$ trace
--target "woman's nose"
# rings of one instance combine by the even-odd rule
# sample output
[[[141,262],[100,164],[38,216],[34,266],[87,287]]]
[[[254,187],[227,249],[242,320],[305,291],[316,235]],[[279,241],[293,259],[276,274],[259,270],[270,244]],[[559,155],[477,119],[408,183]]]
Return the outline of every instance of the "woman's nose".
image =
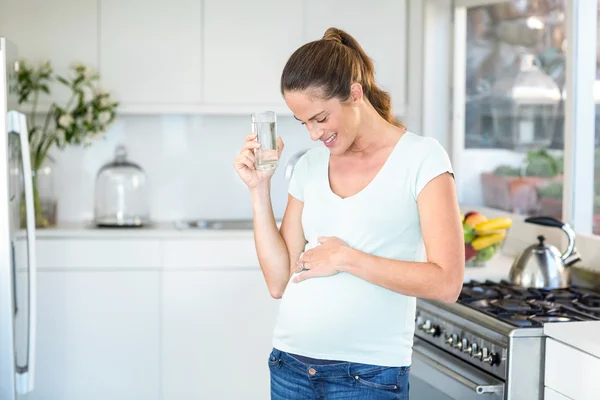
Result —
[[[323,133],[323,130],[313,125],[308,127],[311,139],[314,141],[319,140]]]

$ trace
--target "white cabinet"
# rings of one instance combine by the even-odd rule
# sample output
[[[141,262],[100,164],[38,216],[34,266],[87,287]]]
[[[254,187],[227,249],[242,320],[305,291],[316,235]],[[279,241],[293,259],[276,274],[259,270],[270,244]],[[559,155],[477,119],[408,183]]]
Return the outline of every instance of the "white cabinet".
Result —
[[[288,58],[303,42],[303,1],[256,0],[251,2],[244,2],[233,0],[206,0],[203,23],[204,29],[203,49],[204,53],[204,100],[206,107],[221,111],[226,110],[248,114],[255,110],[270,109],[283,113],[289,113],[281,94],[279,86],[282,70]]]
[[[97,0],[54,0],[50,1],[30,0],[0,0],[0,34],[16,44],[20,58],[24,58],[36,64],[46,60],[50,60],[56,73],[65,76],[68,72],[68,67],[77,62],[82,62],[95,69],[98,65],[98,54],[97,50],[98,36],[98,23]],[[71,92],[63,85],[58,83],[51,86],[52,98],[44,95],[40,97],[40,103],[41,109],[47,107],[53,99],[60,106],[65,106]]]
[[[139,238],[124,240],[120,238],[92,239],[74,239],[68,240],[57,238],[51,239],[37,240],[36,247],[39,255],[37,262],[39,269],[97,269],[144,269],[161,267],[162,247],[160,239]],[[19,241],[16,248],[24,259],[27,250],[25,241]]]
[[[549,337],[546,340],[545,374],[544,385],[548,388],[574,400],[596,400],[600,391],[600,382],[598,379],[600,368],[600,359],[590,354],[569,345]],[[574,322],[565,325],[576,324]]]
[[[181,111],[198,107],[201,101],[202,83],[201,57],[202,37],[202,2],[195,0],[172,0],[168,2],[160,0],[100,0],[100,70],[104,84],[114,95],[115,99],[121,102],[120,113]]]
[[[306,35],[305,42],[320,39],[329,27],[334,27],[344,30],[356,39],[361,45],[369,57],[373,59],[375,68],[376,80],[379,86],[391,94],[393,110],[396,115],[402,114],[406,105],[407,45],[407,0],[373,0],[369,1],[359,0],[305,0],[306,6],[304,19]]]
[[[22,56],[35,60],[50,59],[59,73],[64,74],[73,62],[82,62],[99,71],[101,84],[120,103],[119,114],[177,113],[237,114],[246,115],[255,110],[270,109],[282,114],[291,114],[280,93],[280,77],[286,61],[293,52],[305,42],[321,38],[326,28],[334,26],[344,29],[357,38],[375,62],[377,82],[391,93],[396,115],[403,112],[406,100],[406,0],[375,0],[368,2],[360,0],[298,0],[294,1],[260,0],[245,2],[234,0],[174,0],[167,2],[160,0],[49,0],[0,0],[0,33],[16,43]],[[68,91],[61,84],[52,88],[59,105],[67,101]],[[41,97],[42,106],[50,103],[50,98]]]
[[[545,387],[544,392],[544,400],[571,400],[570,398],[563,395],[547,387]]]
[[[158,400],[160,395],[159,340],[159,320],[160,316],[159,295],[159,271],[153,271],[62,271],[52,272],[40,271],[38,275],[37,358],[35,390],[28,400],[128,400],[135,399]]]
[[[167,271],[163,272],[162,313],[162,352],[163,400],[228,399],[262,400],[269,398],[269,372],[267,363],[279,301],[271,298],[260,269],[223,267],[211,270],[181,271]]]

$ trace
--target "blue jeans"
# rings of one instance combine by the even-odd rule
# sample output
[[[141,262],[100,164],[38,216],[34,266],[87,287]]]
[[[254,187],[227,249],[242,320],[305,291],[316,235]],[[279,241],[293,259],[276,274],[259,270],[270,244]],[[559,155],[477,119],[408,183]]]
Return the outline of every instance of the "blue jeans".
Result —
[[[271,400],[397,400],[409,400],[409,366],[403,367],[387,367],[365,364],[346,362],[322,365],[312,365],[303,363],[285,352],[273,348],[269,357]]]

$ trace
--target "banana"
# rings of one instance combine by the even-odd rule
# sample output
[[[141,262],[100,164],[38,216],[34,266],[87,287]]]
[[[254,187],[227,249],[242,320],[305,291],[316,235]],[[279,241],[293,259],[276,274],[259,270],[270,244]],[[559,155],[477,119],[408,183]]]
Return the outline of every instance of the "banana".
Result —
[[[508,217],[500,217],[498,218],[491,219],[487,221],[481,222],[479,224],[475,225],[474,229],[478,234],[485,235],[487,231],[490,233],[499,231],[503,231],[507,229],[512,226],[512,219]]]
[[[499,243],[503,241],[506,237],[506,233],[502,232],[498,232],[492,234],[475,238],[471,243],[472,248],[478,251],[482,249]]]

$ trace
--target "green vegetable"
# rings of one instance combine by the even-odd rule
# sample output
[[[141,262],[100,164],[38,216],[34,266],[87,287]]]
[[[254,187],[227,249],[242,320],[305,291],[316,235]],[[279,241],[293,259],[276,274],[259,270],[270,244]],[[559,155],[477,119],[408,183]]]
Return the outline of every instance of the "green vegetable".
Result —
[[[538,188],[538,195],[541,197],[547,198],[562,199],[563,195],[563,182],[552,182],[542,187]]]
[[[562,160],[559,164],[559,159],[554,157],[548,153],[546,149],[538,149],[540,150],[527,152],[527,166],[525,172],[525,176],[553,177],[559,174],[562,169]]]

